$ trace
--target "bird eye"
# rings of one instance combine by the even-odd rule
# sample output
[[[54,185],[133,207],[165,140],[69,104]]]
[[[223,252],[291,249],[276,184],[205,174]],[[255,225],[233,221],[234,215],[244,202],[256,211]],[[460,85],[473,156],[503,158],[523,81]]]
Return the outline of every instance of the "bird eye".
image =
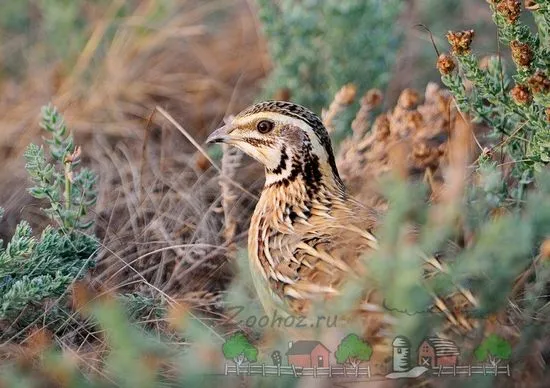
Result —
[[[275,124],[271,121],[267,120],[262,120],[257,123],[257,129],[260,133],[264,134],[269,132],[273,129],[274,125]]]

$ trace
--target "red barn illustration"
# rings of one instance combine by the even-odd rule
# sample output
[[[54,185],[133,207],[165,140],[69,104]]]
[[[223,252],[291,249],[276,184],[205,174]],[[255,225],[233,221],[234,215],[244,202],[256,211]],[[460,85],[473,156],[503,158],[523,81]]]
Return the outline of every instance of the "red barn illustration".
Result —
[[[307,341],[301,340],[289,343],[289,349],[286,353],[289,365],[306,368],[319,367],[328,367],[329,363],[330,351],[320,341]]]
[[[418,365],[421,366],[427,367],[450,366],[457,365],[460,352],[458,348],[454,342],[450,340],[437,337],[427,337],[420,345],[418,349]]]

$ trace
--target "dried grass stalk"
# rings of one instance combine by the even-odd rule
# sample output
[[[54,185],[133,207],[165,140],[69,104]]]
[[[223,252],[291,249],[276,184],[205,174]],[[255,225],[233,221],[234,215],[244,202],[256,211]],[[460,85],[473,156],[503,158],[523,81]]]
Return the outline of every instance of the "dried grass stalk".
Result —
[[[222,144],[223,154],[221,163],[222,173],[219,184],[221,189],[222,206],[224,214],[224,230],[223,234],[226,243],[231,250],[235,249],[234,239],[237,231],[237,219],[238,207],[236,201],[241,194],[235,186],[228,183],[236,179],[237,171],[239,169],[243,155],[241,151],[226,144]]]

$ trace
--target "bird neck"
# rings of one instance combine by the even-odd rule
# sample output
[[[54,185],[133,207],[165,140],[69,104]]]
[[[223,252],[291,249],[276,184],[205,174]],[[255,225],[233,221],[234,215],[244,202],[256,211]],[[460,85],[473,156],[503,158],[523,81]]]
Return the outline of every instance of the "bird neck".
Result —
[[[332,157],[324,155],[319,156],[312,152],[311,143],[305,143],[299,150],[288,148],[283,145],[280,151],[279,163],[275,166],[271,167],[266,167],[265,172],[266,176],[265,187],[278,186],[287,187],[296,182],[303,184],[311,193],[320,188],[325,187],[336,192],[344,192],[344,186],[340,178]]]
[[[266,170],[266,183],[261,196],[270,200],[263,205],[267,206],[262,211],[267,211],[270,209],[276,213],[286,209],[307,209],[316,203],[330,203],[333,199],[338,198],[342,199],[346,196],[344,188],[340,181],[335,178],[329,165],[318,165],[312,161],[305,161],[301,163],[294,163],[289,173],[275,174]]]

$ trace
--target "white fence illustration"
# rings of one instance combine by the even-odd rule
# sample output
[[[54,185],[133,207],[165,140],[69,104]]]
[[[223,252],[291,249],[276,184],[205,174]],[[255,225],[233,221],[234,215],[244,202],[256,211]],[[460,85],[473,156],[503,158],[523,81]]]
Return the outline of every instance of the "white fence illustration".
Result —
[[[292,376],[297,377],[306,376],[330,378],[335,377],[340,377],[371,378],[371,373],[370,366],[356,368],[343,366],[316,367],[308,368],[297,367],[293,365],[288,366],[259,364],[247,364],[238,366],[225,363],[224,375],[231,375],[284,376]],[[484,365],[462,365],[433,367],[431,371],[432,376],[462,376],[483,375],[487,376],[492,375],[504,375],[511,376],[510,368],[509,364],[500,366]]]
[[[432,371],[432,375],[439,376],[472,376],[473,374],[492,375],[496,376],[503,374],[510,376],[510,368],[509,364],[501,366],[483,365],[445,366],[433,367]]]
[[[250,375],[273,376],[292,376],[296,377],[307,376],[331,378],[332,377],[363,377],[371,378],[370,366],[352,368],[354,367],[337,366],[305,368],[292,365],[288,366],[259,364],[255,365],[249,364],[239,366],[231,365],[225,363],[225,375]]]

